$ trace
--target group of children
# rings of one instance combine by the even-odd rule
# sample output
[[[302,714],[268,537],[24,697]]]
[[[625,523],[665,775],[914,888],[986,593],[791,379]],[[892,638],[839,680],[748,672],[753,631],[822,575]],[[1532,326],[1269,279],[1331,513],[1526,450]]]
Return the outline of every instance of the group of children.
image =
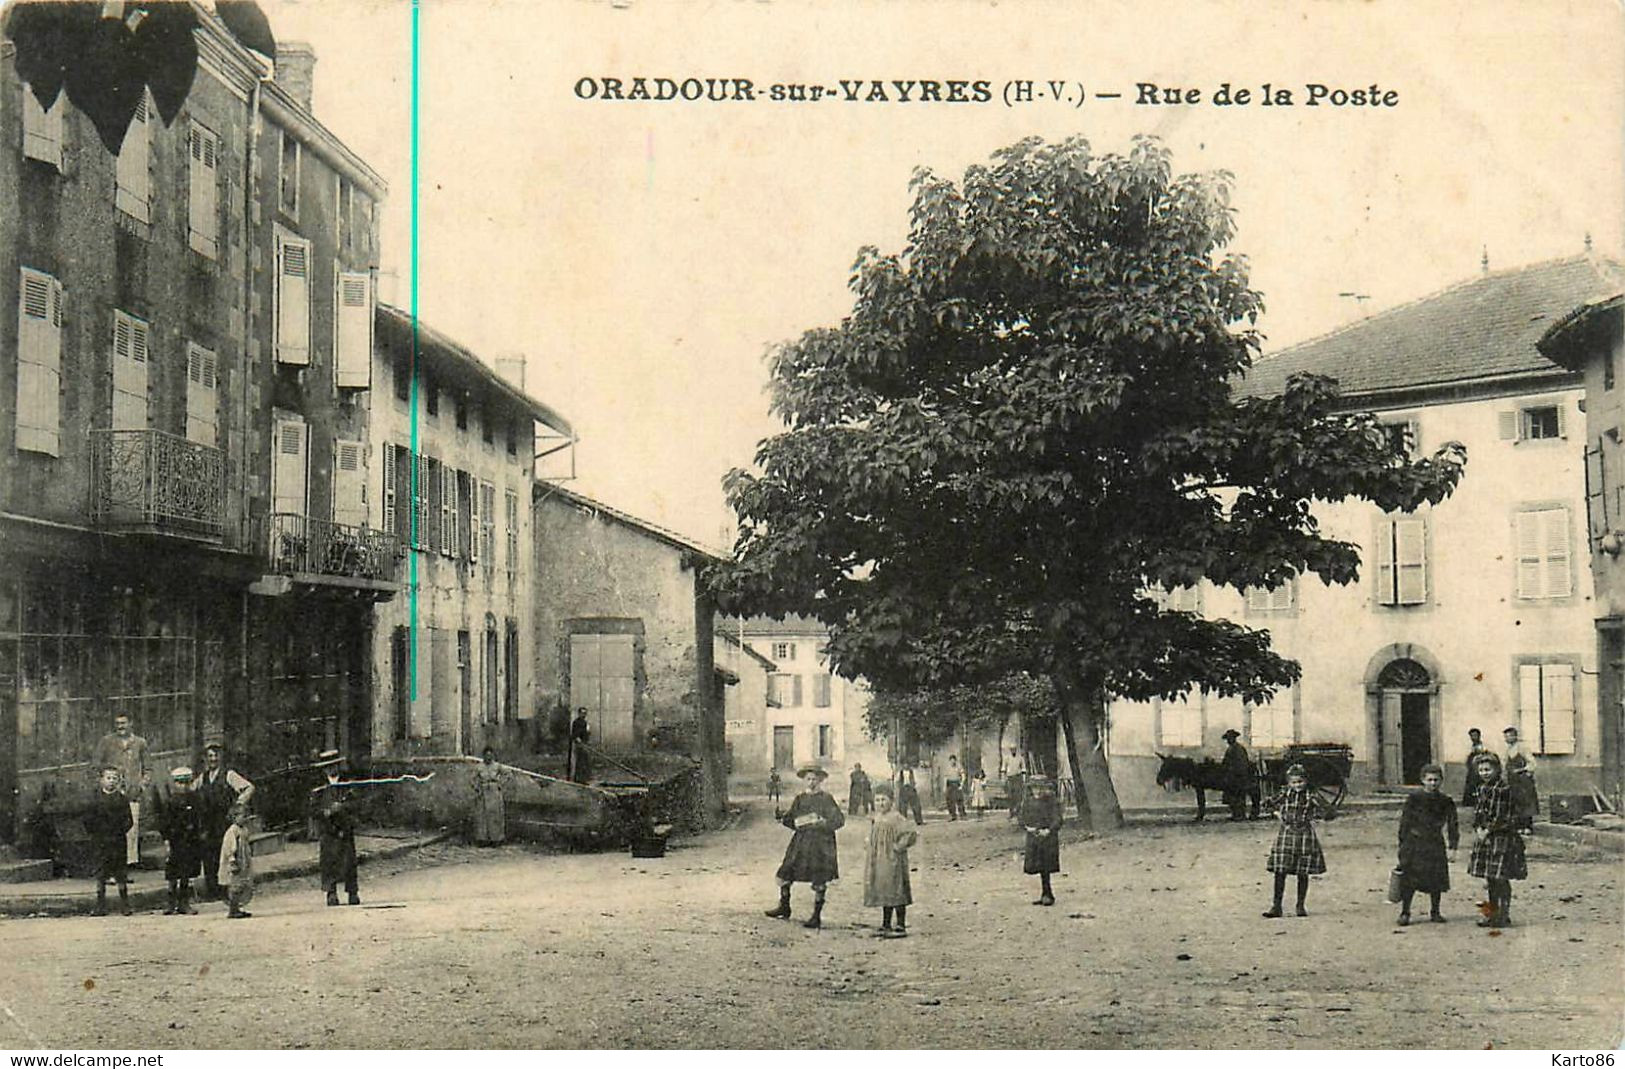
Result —
[[[1468,862],[1468,874],[1486,880],[1488,901],[1478,926],[1497,929],[1510,926],[1511,881],[1528,877],[1517,808],[1497,754],[1482,750],[1471,757],[1472,770],[1478,783],[1473,820],[1475,842]],[[1430,764],[1421,771],[1422,788],[1408,797],[1399,822],[1398,863],[1401,899],[1400,926],[1410,925],[1413,899],[1418,891],[1430,896],[1429,922],[1444,923],[1440,896],[1450,888],[1449,863],[1460,842],[1455,803],[1441,792],[1443,768]],[[838,878],[835,832],[846,820],[838,805],[822,788],[828,773],[811,763],[797,771],[805,786],[781,819],[794,833],[776,875],[780,898],[768,917],[790,919],[792,883],[811,882],[815,894],[813,912],[805,927],[820,928],[828,883]],[[1336,813],[1310,789],[1305,768],[1296,763],[1287,769],[1285,786],[1270,804],[1281,823],[1265,864],[1273,876],[1273,901],[1264,918],[1281,918],[1287,877],[1296,877],[1295,915],[1305,918],[1309,877],[1327,872],[1325,855],[1314,829],[1314,821],[1331,819]],[[864,907],[882,909],[881,937],[906,937],[906,911],[912,901],[907,850],[917,842],[917,831],[895,808],[892,786],[884,783],[874,786],[875,810],[865,846]],[[1050,875],[1059,871],[1059,837],[1062,815],[1053,780],[1043,776],[1029,776],[1018,818],[1026,833],[1023,871],[1040,877],[1040,894],[1033,905],[1052,906],[1055,901]]]
[[[169,890],[165,915],[195,915],[192,881],[204,874],[205,866],[213,866],[230,919],[246,919],[253,915],[244,908],[253,896],[254,880],[248,805],[233,803],[217,856],[208,856],[202,810],[193,787],[193,769],[183,766],[171,770],[172,786],[161,806],[159,826],[166,844],[165,876]],[[106,915],[108,882],[117,884],[121,913],[130,915],[126,837],[133,819],[122,789],[121,772],[110,765],[100,770],[99,790],[84,820],[92,844],[96,876],[96,915]],[[328,906],[338,906],[337,887],[342,882],[351,905],[359,904],[353,818],[337,787],[337,772],[329,771],[326,787],[313,792],[312,814],[319,834],[319,866]]]

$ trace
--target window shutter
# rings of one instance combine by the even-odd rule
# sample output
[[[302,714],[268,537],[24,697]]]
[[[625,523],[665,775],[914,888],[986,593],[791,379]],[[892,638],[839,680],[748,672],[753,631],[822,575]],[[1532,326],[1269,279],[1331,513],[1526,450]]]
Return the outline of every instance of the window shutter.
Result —
[[[449,557],[454,557],[458,555],[457,471],[448,465],[442,468],[442,477],[439,550],[442,554]]]
[[[803,703],[803,685],[802,676],[798,674],[792,676],[791,703],[792,707],[801,707]]]
[[[1397,574],[1397,600],[1399,604],[1419,604],[1425,602],[1427,597],[1425,546],[1425,523],[1421,518],[1407,517],[1395,521],[1395,567]]]
[[[373,311],[371,275],[364,272],[340,272],[337,281],[335,362],[336,386],[347,388],[370,388]]]
[[[53,276],[24,267],[20,273],[19,300],[16,448],[60,457],[60,408],[62,287]],[[33,99],[31,92],[24,90],[25,97]]]
[[[443,516],[443,502],[444,492],[443,464],[437,459],[432,457],[428,459],[427,482],[427,510],[429,521],[423,539],[425,549],[431,552],[441,552],[443,548],[444,521]]]
[[[335,446],[332,517],[336,523],[359,527],[366,525],[367,513],[364,489],[365,485],[362,458],[362,443],[357,440],[336,439]]]
[[[468,529],[469,533],[467,558],[472,564],[480,560],[480,543],[482,535],[481,507],[481,487],[471,474],[468,478],[470,508]]]
[[[429,461],[427,456],[421,453],[417,455],[414,471],[416,479],[413,489],[415,528],[413,535],[413,545],[417,548],[427,548],[429,540],[429,520],[430,516],[428,504]]]
[[[1497,413],[1497,430],[1499,439],[1513,441],[1518,440],[1520,427],[1519,414],[1517,410],[1505,410]]]
[[[310,243],[302,239],[279,237],[277,263],[277,331],[276,352],[278,361],[291,364],[306,365],[310,364],[310,330],[309,269]]]
[[[30,87],[25,85],[23,89],[23,153],[25,157],[46,162],[60,170],[62,165],[62,119],[65,109],[66,92],[60,93],[49,111],[42,108]]]
[[[1567,438],[1567,403],[1560,400],[1554,406],[1557,422],[1557,436],[1560,438]]]
[[[1544,572],[1542,565],[1542,532],[1541,513],[1534,511],[1520,511],[1516,517],[1517,591],[1519,598],[1538,598],[1544,596],[1543,584]]]
[[[383,446],[382,467],[382,497],[383,505],[382,530],[395,535],[397,526],[396,481],[396,446],[387,443]]]
[[[306,424],[302,420],[278,419],[275,424],[273,483],[273,513],[303,516],[307,514],[307,484],[308,432]]]
[[[505,494],[506,550],[506,570],[511,573],[516,571],[518,552],[518,495],[509,489]]]
[[[122,144],[116,166],[116,208],[142,222],[150,221],[149,203],[150,185],[149,162],[149,115],[144,89],[143,98],[138,103]]]
[[[412,486],[414,466],[414,455],[407,447],[397,446],[395,461],[396,517],[395,533],[403,547],[410,548],[412,544],[412,528],[414,509],[412,498]]]
[[[1519,722],[1520,737],[1532,746],[1537,746],[1540,738],[1541,702],[1543,697],[1542,674],[1543,665],[1526,663],[1518,665],[1519,677]]]
[[[487,571],[493,570],[495,563],[495,538],[496,526],[495,503],[495,486],[488,482],[481,483],[482,552]]]
[[[1568,597],[1572,591],[1572,580],[1570,564],[1568,509],[1559,507],[1541,512],[1542,539],[1544,553],[1545,593],[1547,597],[1556,598]]]
[[[1396,605],[1395,560],[1395,545],[1397,521],[1383,520],[1379,525],[1377,540],[1377,571],[1378,603],[1384,605]]]
[[[211,259],[218,256],[218,208],[217,204],[219,153],[219,138],[206,128],[193,123],[189,133],[189,242],[192,249]]]
[[[831,704],[831,677],[826,673],[820,673],[813,677],[814,682],[813,691],[813,703],[816,708],[828,708]]]
[[[1260,612],[1267,609],[1268,593],[1264,588],[1256,587],[1248,587],[1246,594],[1246,605],[1249,612]]]
[[[148,430],[148,355],[149,328],[147,322],[115,309],[113,329],[113,385],[112,430]]]
[[[212,447],[218,447],[217,361],[216,353],[189,342],[187,352],[186,436],[191,441]]]
[[[1572,754],[1575,750],[1574,726],[1576,705],[1575,670],[1573,664],[1547,664],[1542,667],[1542,731],[1539,737],[1539,752],[1545,754]]]

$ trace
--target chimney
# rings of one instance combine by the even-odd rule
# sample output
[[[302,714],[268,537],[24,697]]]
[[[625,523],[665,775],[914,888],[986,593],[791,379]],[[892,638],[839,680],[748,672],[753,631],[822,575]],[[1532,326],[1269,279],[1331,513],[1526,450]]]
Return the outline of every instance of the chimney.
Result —
[[[524,391],[526,387],[526,356],[522,353],[507,353],[497,357],[495,361],[495,370],[500,377]]]
[[[275,63],[274,81],[308,112],[312,112],[313,84],[316,55],[313,47],[306,42],[278,41]]]
[[[1481,256],[1481,273],[1488,275],[1490,267],[1490,263],[1486,244],[1483,249]]]

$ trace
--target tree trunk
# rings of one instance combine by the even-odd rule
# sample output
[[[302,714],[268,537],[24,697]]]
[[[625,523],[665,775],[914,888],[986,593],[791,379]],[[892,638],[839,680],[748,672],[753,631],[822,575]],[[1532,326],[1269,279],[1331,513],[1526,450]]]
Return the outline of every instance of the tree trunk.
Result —
[[[1052,677],[1062,706],[1062,720],[1067,728],[1068,747],[1076,781],[1087,801],[1091,826],[1095,831],[1110,831],[1123,827],[1123,814],[1112,783],[1106,758],[1101,748],[1094,713],[1100,701],[1097,690],[1084,684],[1074,670],[1062,669],[1055,672]],[[1075,731],[1079,745],[1072,746]]]
[[[1075,731],[1070,708],[1063,706],[1060,718],[1060,723],[1064,734],[1069,767],[1071,772],[1074,786],[1074,795],[1080,823],[1087,827],[1093,828],[1088,793],[1085,789],[1076,742]]]

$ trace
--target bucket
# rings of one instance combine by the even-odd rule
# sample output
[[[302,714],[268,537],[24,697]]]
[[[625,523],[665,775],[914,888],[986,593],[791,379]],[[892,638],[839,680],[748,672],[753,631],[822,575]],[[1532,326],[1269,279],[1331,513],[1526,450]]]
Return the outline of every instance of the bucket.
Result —
[[[631,856],[635,858],[663,858],[668,838],[664,835],[647,834],[634,837],[631,842]]]
[[[1398,903],[1402,901],[1403,897],[1405,878],[1403,870],[1396,868],[1389,873],[1386,896],[1386,900],[1390,903]]]

